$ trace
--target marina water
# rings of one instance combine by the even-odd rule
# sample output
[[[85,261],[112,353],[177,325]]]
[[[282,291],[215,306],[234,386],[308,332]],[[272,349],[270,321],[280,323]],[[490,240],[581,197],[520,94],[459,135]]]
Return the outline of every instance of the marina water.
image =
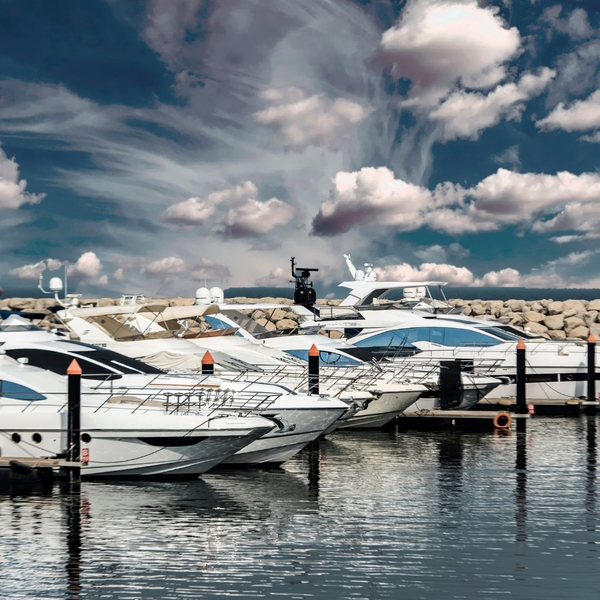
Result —
[[[593,599],[600,594],[600,535],[596,445],[600,418],[583,417],[574,419],[531,419],[526,434],[386,431],[340,432],[306,450],[280,469],[213,471],[194,481],[130,482],[83,482],[80,496],[61,493],[58,487],[35,492],[13,489],[0,495],[0,569],[0,598],[280,598],[435,599],[444,598]]]

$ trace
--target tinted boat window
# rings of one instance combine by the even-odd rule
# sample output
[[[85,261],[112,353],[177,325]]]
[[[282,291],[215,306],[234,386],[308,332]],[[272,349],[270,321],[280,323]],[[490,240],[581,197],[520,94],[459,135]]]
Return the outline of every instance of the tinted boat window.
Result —
[[[27,358],[30,365],[43,369],[51,371],[60,375],[65,375],[74,357],[68,354],[39,349],[25,348],[27,349],[7,349],[5,353],[15,359],[22,358]],[[82,370],[82,377],[88,379],[117,379],[121,377],[119,374],[107,369],[103,366],[79,357],[78,362]]]
[[[0,380],[0,397],[29,401],[36,401],[45,400],[47,397],[25,386],[8,381]]]
[[[320,366],[355,366],[360,364],[360,361],[344,355],[335,352],[325,351],[320,351],[319,355],[320,359]],[[308,362],[308,350],[285,350],[286,353]]]

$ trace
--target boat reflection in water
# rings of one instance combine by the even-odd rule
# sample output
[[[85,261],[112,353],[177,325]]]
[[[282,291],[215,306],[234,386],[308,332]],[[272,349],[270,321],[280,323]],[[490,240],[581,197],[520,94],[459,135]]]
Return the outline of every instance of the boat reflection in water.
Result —
[[[3,525],[0,541],[0,596],[12,598],[153,598],[234,596],[256,598],[280,595],[296,598],[423,598],[431,600],[443,597],[490,598],[502,594],[518,598],[595,598],[598,594],[596,443],[597,418],[534,419],[525,434],[503,435],[443,432],[349,432],[325,438],[279,469],[212,471],[196,481],[120,483],[83,482],[80,496],[39,491],[25,496],[14,492],[0,497],[0,518]]]

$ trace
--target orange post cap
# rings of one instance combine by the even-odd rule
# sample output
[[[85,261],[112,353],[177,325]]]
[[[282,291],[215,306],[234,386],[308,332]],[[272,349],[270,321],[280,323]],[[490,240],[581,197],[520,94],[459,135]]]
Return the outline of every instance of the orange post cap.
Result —
[[[314,343],[309,350],[308,352],[308,356],[313,356],[311,357],[319,356],[319,351]]]
[[[517,349],[520,350],[524,350],[526,349],[526,345],[523,339],[521,338],[520,338],[517,344]]]
[[[201,362],[204,365],[210,364],[214,364],[214,360],[212,356],[208,350],[207,350],[204,355]]]
[[[67,375],[80,375],[82,374],[82,370],[77,360],[73,359],[69,366],[67,370]]]
[[[587,341],[589,343],[596,343],[596,340],[594,335],[592,334],[594,333],[590,333],[590,334]]]

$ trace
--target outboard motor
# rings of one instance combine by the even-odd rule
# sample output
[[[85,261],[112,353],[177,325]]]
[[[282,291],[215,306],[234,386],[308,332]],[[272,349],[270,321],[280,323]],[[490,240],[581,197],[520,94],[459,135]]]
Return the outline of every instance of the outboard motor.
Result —
[[[315,272],[319,270],[318,268],[301,268],[295,266],[295,257],[291,257],[291,272],[295,282],[294,303],[300,305],[310,308],[316,303],[316,292],[312,284],[309,280],[311,272]]]

